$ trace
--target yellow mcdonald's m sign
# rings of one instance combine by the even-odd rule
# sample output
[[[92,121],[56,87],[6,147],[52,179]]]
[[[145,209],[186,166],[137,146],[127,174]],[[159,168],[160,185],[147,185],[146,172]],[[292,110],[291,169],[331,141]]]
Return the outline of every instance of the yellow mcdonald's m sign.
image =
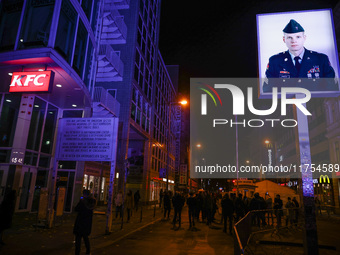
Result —
[[[326,183],[330,183],[330,180],[328,176],[326,175],[321,175],[319,178],[319,183]],[[327,182],[326,181],[327,179]]]

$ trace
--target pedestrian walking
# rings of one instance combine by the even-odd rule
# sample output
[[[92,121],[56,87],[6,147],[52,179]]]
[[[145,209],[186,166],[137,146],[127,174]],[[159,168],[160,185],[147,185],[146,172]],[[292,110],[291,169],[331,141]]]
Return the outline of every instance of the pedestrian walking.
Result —
[[[164,199],[163,197],[164,205],[164,220],[166,217],[167,214],[167,219],[169,219],[171,208],[171,195],[170,191],[165,191],[164,194]]]
[[[137,190],[134,195],[134,206],[136,211],[138,211],[138,209],[139,201],[141,197],[139,191],[140,190]]]
[[[288,197],[288,200],[285,206],[287,210],[286,221],[286,226],[288,226],[289,222],[292,226],[293,222],[294,212],[295,211],[294,209],[295,205],[292,201],[290,197]]]
[[[232,234],[233,217],[234,211],[234,205],[232,201],[229,197],[228,193],[226,193],[223,197],[222,202],[221,200],[222,210],[223,219],[224,223],[223,232],[226,233],[227,227],[227,222],[229,222],[229,233]]]
[[[189,222],[189,229],[192,229],[190,228],[195,227],[195,220],[194,222],[195,214],[196,202],[196,198],[194,197],[192,192],[190,192],[187,201],[188,208]]]
[[[295,224],[297,224],[299,219],[299,204],[297,200],[296,201],[296,197],[294,197],[292,201],[294,203],[295,209],[294,208],[295,212],[295,215],[294,220]]]
[[[196,196],[196,217],[198,223],[199,221],[199,217],[201,213],[202,217],[201,215],[202,218],[202,223],[204,220],[204,214],[203,197],[203,192],[199,192]]]
[[[217,196],[216,202],[218,215],[220,215],[220,220],[219,224],[222,224],[223,220],[222,209],[221,201],[222,203],[222,195],[220,192]]]
[[[235,202],[235,206],[236,218],[235,222],[236,222],[240,221],[238,220],[244,217],[245,213],[245,206],[242,198],[242,194],[238,194],[238,198],[236,198]]]
[[[120,214],[120,218],[122,218],[122,214],[123,198],[122,190],[119,190],[119,191],[116,196],[115,200],[116,212],[116,218],[118,217],[118,213]]]
[[[261,220],[262,224],[262,226],[264,226],[268,223],[266,223],[265,214],[267,207],[267,205],[265,199],[263,197],[259,196],[259,202],[260,200],[259,206],[260,204],[259,212],[259,216]]]
[[[245,214],[249,212],[249,206],[250,202],[247,196],[245,195],[244,194],[243,201],[245,208]]]
[[[273,212],[273,202],[271,197],[268,193],[268,191],[265,195],[266,207],[267,211],[268,209],[267,213],[268,225],[269,225],[273,225],[274,223]],[[270,223],[270,217],[272,221],[271,220],[271,224]]]
[[[78,203],[75,208],[75,211],[78,213],[75,222],[73,232],[75,236],[75,254],[78,255],[80,254],[81,246],[81,239],[83,238],[85,244],[86,250],[86,254],[90,254],[90,247],[89,236],[91,233],[92,226],[93,210],[96,204],[96,200],[95,199],[91,197],[90,192],[89,190],[83,190],[83,196]]]
[[[125,206],[127,210],[127,223],[128,223],[132,214],[132,210],[134,205],[134,199],[132,195],[132,191],[130,190],[129,190],[126,196],[125,201]]]
[[[178,192],[177,191],[172,199],[172,201],[174,209],[173,227],[175,230],[175,226],[178,219],[179,225],[178,230],[181,226],[181,212],[185,202],[184,197]]]
[[[210,226],[212,222],[213,218],[213,199],[210,192],[207,192],[205,198],[205,203],[204,201],[206,212],[206,216],[207,220],[206,225]]]
[[[280,200],[280,196],[281,195],[277,194],[275,199],[274,200],[274,205],[275,215],[277,219],[277,227],[280,227],[281,225],[281,218],[283,214],[282,207],[283,207],[283,203],[281,199]]]
[[[260,216],[258,210],[260,210],[260,205],[259,194],[257,193],[255,193],[253,198],[250,201],[249,208],[251,212],[252,225],[257,225],[259,228],[260,224]]]
[[[163,189],[161,189],[159,193],[160,202],[159,205],[161,209],[162,206],[164,195]]]
[[[2,203],[0,207],[0,245],[5,245],[3,238],[4,232],[5,230],[10,228],[12,224],[12,220],[14,211],[15,209],[16,195],[16,191],[11,189],[6,192]]]

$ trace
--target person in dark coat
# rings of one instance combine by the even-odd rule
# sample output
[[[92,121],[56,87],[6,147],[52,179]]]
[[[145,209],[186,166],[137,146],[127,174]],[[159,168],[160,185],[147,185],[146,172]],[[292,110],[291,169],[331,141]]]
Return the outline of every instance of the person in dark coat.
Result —
[[[132,193],[132,192],[133,191],[129,190],[126,196],[125,201],[125,206],[127,210],[127,221],[128,223],[132,214],[132,210],[134,206],[134,199]]]
[[[192,229],[190,228],[195,227],[195,223],[194,220],[195,216],[196,202],[196,198],[194,197],[192,192],[190,192],[189,195],[190,195],[187,200],[188,209],[189,221],[190,224],[189,229]]]
[[[261,210],[261,203],[262,203],[258,192],[256,192],[250,202],[250,211],[255,211],[253,212],[252,213],[252,224],[257,226],[260,227],[261,221],[261,212],[258,210]]]
[[[163,197],[164,205],[164,220],[166,217],[166,213],[167,215],[167,219],[169,219],[171,208],[171,195],[169,191],[165,191],[164,194],[164,199]]]
[[[212,222],[213,218],[213,199],[211,193],[207,191],[204,202],[205,207],[206,211],[206,216],[207,220],[206,225],[210,226]]]
[[[141,197],[140,196],[139,190],[137,190],[134,195],[134,206],[136,211],[138,211],[138,207],[139,201]]]
[[[281,225],[281,218],[283,214],[282,207],[283,207],[283,203],[281,199],[280,200],[280,196],[281,195],[277,194],[275,199],[274,200],[274,204],[275,214],[277,218],[277,227],[280,227]]]
[[[229,196],[227,192],[223,197],[221,204],[222,206],[222,212],[224,225],[223,232],[227,233],[226,232],[227,226],[227,219],[229,219],[229,233],[232,234],[232,226],[234,210],[234,205],[233,201],[229,198]]]
[[[245,213],[245,206],[242,198],[242,194],[238,194],[238,198],[236,198],[235,203],[235,207],[236,217],[235,222],[236,222],[240,221],[238,220],[244,217]]]
[[[78,255],[80,254],[81,240],[81,238],[83,238],[85,243],[86,249],[86,254],[90,254],[90,247],[89,236],[91,232],[92,226],[93,210],[96,204],[96,200],[90,196],[90,191],[88,190],[83,190],[83,196],[80,200],[78,204],[76,205],[75,210],[78,214],[75,221],[73,232],[75,236],[75,254]]]
[[[159,203],[160,209],[162,206],[164,195],[163,189],[161,189],[159,193],[160,202]]]
[[[199,222],[199,218],[201,211],[202,213],[202,223],[204,220],[203,203],[203,196],[202,192],[199,192],[196,196],[196,216],[197,222]]]
[[[174,210],[173,227],[175,228],[176,221],[178,216],[179,226],[178,228],[182,227],[181,226],[181,212],[184,205],[185,201],[184,197],[178,192],[177,191],[172,199]]]
[[[6,244],[3,241],[3,234],[4,230],[11,228],[13,215],[15,208],[16,196],[16,192],[15,190],[11,190],[7,192],[6,193],[2,203],[0,207],[0,244],[2,245]]]
[[[295,207],[295,217],[294,222],[297,223],[298,223],[299,217],[299,204],[297,200],[296,201],[296,197],[294,197],[292,201],[294,203]]]

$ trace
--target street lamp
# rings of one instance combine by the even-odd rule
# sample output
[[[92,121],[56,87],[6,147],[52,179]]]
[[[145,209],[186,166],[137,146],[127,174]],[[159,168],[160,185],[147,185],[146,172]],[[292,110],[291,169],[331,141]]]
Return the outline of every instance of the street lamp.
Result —
[[[172,105],[184,105],[188,104],[188,101],[184,99],[183,100],[176,102],[170,102],[169,104],[169,108],[168,125],[168,134],[167,151],[167,157],[166,174],[166,190],[168,191],[169,176],[170,166],[169,168],[170,160],[170,147],[171,125],[171,119]]]

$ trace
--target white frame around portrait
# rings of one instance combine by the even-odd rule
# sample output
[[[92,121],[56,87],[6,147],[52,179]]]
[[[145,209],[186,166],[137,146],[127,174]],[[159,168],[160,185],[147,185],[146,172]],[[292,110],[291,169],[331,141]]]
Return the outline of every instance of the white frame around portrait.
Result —
[[[261,81],[265,79],[265,72],[270,57],[281,52],[287,51],[287,47],[283,40],[283,29],[288,24],[291,19],[295,20],[305,29],[306,41],[304,45],[306,49],[325,54],[329,57],[330,62],[335,72],[336,78],[339,78],[339,61],[336,42],[333,19],[331,9],[324,9],[320,10],[316,10],[300,11],[277,13],[258,14],[256,18],[257,20],[257,32],[258,54],[258,67],[260,82],[260,96],[270,95],[272,93],[262,93],[262,83]],[[324,96],[326,97],[329,91],[312,91],[312,96]]]

